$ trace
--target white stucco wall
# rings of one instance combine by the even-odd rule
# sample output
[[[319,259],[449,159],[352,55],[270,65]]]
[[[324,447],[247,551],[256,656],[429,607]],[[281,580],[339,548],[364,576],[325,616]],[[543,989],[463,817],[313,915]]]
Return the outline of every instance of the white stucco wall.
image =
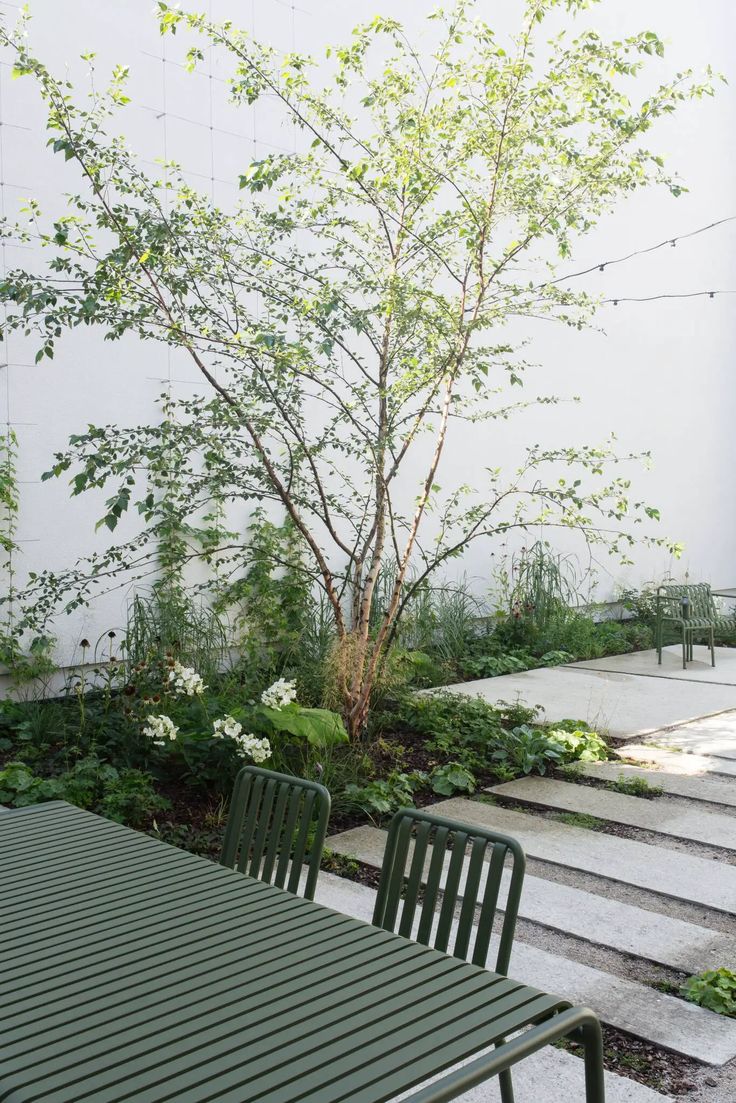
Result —
[[[633,474],[635,495],[661,507],[663,531],[687,545],[682,563],[672,566],[663,552],[641,550],[634,570],[601,570],[599,594],[608,597],[620,581],[641,583],[671,569],[721,585],[736,584],[736,514],[732,487],[736,456],[736,295],[606,307],[598,315],[600,330],[582,334],[546,323],[527,327],[528,358],[541,364],[529,376],[529,390],[581,395],[582,404],[528,413],[522,420],[485,430],[484,450],[501,461],[525,442],[598,442],[615,430],[622,449],[652,451],[653,469]],[[18,434],[21,502],[16,563],[19,583],[26,571],[65,566],[106,538],[93,530],[99,503],[69,497],[63,482],[39,482],[55,451],[88,422],[136,423],[154,418],[156,397],[167,384],[175,396],[201,386],[187,363],[148,343],[108,343],[89,330],[64,336],[54,360],[34,367],[29,344],[16,336],[6,341],[0,369],[0,419]],[[179,159],[199,185],[225,207],[237,197],[236,176],[250,159],[292,142],[291,134],[277,129],[269,102],[236,112],[228,103],[215,58],[194,76],[181,68],[182,42],[159,36],[149,0],[32,0],[32,43],[51,67],[81,74],[80,52],[95,50],[101,70],[119,61],[130,66],[132,102],[123,116],[130,144],[149,160],[162,156]],[[715,100],[687,106],[660,126],[653,141],[691,189],[676,202],[660,192],[635,195],[581,244],[570,270],[622,255],[736,213],[736,93],[725,85]],[[684,0],[607,0],[586,17],[606,32],[625,33],[652,26],[670,43],[661,74],[709,63],[733,78],[736,8],[731,0],[705,0],[696,7]],[[61,192],[78,187],[74,171],[46,150],[42,110],[31,80],[12,81],[7,57],[0,66],[0,203],[9,216],[32,194],[49,213],[61,209]],[[379,10],[402,17],[409,26],[434,6],[433,0],[299,0],[203,0],[192,5],[235,20],[278,47],[315,53]],[[736,287],[736,221],[711,232],[586,278],[586,287],[620,297]],[[119,592],[57,625],[60,659],[71,659],[78,641],[122,624],[127,594]],[[449,447],[447,479],[471,480],[477,450]],[[490,549],[478,544],[460,566],[482,586],[490,571]],[[488,16],[509,24],[519,5],[513,0],[485,4]],[[32,250],[4,246],[3,267],[37,262]],[[0,10],[12,22],[18,8],[2,2]]]

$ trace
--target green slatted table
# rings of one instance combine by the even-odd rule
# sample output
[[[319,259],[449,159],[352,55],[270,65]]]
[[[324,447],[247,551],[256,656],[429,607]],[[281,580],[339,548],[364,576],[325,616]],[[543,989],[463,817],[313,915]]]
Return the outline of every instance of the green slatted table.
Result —
[[[561,1000],[289,894],[61,802],[0,813],[0,1102],[9,1103],[92,1101],[263,1103],[380,1103],[476,1055],[476,1060],[411,1096],[422,1103],[443,1103],[542,1045],[577,1028],[588,1040],[588,1101],[602,1101],[594,1016]],[[520,1026],[541,1021],[526,1034],[478,1058],[480,1052]]]

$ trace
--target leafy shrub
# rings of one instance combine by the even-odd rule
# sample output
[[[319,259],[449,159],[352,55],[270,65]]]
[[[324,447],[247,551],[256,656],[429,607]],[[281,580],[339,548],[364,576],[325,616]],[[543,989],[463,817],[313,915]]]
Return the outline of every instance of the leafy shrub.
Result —
[[[539,666],[552,666],[561,665],[573,661],[575,656],[568,651],[564,650],[553,650],[544,653],[539,659]]]
[[[493,677],[535,669],[539,667],[560,665],[572,661],[575,656],[568,651],[558,650],[547,651],[538,657],[526,650],[520,650],[482,655],[465,659],[460,667],[464,677],[473,678]]]
[[[486,769],[510,777],[534,772],[544,774],[550,769],[576,760],[595,761],[607,758],[608,750],[604,741],[597,733],[586,730],[583,722],[571,720],[561,721],[552,731],[533,723],[539,711],[518,703],[498,702],[495,707],[484,700],[451,693],[435,693],[409,698],[401,703],[399,719],[414,731],[427,736],[426,749],[445,755],[468,772]]]
[[[95,811],[109,819],[134,828],[141,827],[155,816],[171,808],[170,802],[155,791],[152,775],[135,769],[125,769],[120,771],[115,771],[116,776],[108,781],[102,797],[99,801]]]
[[[620,601],[622,605],[627,611],[631,612],[636,620],[653,631],[656,624],[657,600],[657,587],[654,583],[639,590],[633,589],[625,589],[621,592]]]
[[[544,774],[551,768],[562,763],[563,751],[559,744],[552,741],[543,729],[533,728],[528,725],[521,725],[508,732],[504,732],[499,747],[492,753],[492,759],[507,776],[535,773]]]
[[[450,693],[435,693],[430,695],[410,697],[401,703],[398,717],[400,722],[426,738],[426,748],[459,764],[466,770],[474,771],[488,766],[491,753],[502,733],[503,713],[479,698],[472,698]]]
[[[169,801],[158,795],[155,790],[152,776],[135,769],[119,769],[90,755],[80,760],[69,770],[55,777],[41,778],[22,762],[10,762],[0,773],[0,802],[16,807],[23,807],[51,800],[63,800],[133,827],[141,826],[153,815],[170,807]]]
[[[596,626],[596,646],[601,656],[626,653],[635,650],[643,650],[653,646],[654,638],[652,628],[646,624],[635,621],[620,621],[606,620],[599,622]]]
[[[445,692],[440,692],[418,696],[410,696],[401,702],[397,718],[413,730],[429,737],[436,742],[444,740],[454,745],[483,746],[500,730],[504,719],[504,711],[479,698]]]
[[[493,758],[505,775],[537,773],[544,775],[548,770],[575,761],[598,761],[607,758],[608,750],[606,743],[597,733],[581,729],[567,730],[563,728],[548,729],[536,728],[526,725],[521,725],[509,731],[504,732]]]
[[[461,670],[464,677],[469,678],[481,678],[494,677],[526,671],[539,665],[537,661],[530,653],[523,651],[495,654],[467,658],[461,662]]]
[[[736,1018],[736,973],[726,968],[720,968],[716,970],[708,970],[687,979],[681,989],[682,995],[688,1000],[719,1014]]]
[[[434,769],[431,773],[429,780],[434,793],[448,797],[457,792],[474,793],[476,786],[476,780],[474,774],[458,762],[450,762]]]
[[[647,650],[654,646],[655,633],[653,628],[645,624],[634,621],[624,622],[622,626],[633,650]]]
[[[476,779],[472,772],[459,762],[449,762],[435,768],[429,773],[419,770],[408,772],[393,770],[384,778],[374,779],[364,785],[350,784],[345,787],[345,798],[352,807],[380,816],[392,814],[401,807],[414,806],[416,793],[422,789],[430,788],[436,794],[449,797],[458,792],[473,793],[476,787]]]
[[[433,656],[421,651],[407,651],[400,653],[400,660],[406,668],[408,683],[419,688],[430,688],[442,684],[448,680],[448,676],[452,676],[448,666]]]
[[[645,777],[633,776],[628,777],[622,774],[616,780],[608,782],[605,787],[622,794],[651,799],[662,796],[664,792],[662,786],[652,785]]]
[[[428,775],[420,770],[409,773],[393,771],[384,779],[375,779],[362,786],[351,784],[346,786],[345,797],[349,804],[358,809],[380,815],[390,814],[402,807],[413,805],[415,792],[428,783]]]
[[[22,762],[9,762],[0,773],[0,804],[6,804],[15,807],[23,807],[50,800],[63,799],[58,782],[52,779],[43,779],[34,775],[33,771]]]
[[[561,747],[561,759],[565,762],[581,761],[586,762],[605,761],[608,757],[608,746],[601,736],[584,728],[578,728],[571,731],[561,727],[556,727],[546,732],[549,740]]]

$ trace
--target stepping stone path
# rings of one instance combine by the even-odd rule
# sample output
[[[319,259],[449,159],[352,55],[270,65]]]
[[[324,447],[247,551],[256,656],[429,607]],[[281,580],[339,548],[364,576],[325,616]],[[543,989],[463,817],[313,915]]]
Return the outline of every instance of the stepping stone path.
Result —
[[[530,777],[494,787],[491,792],[499,803],[456,797],[431,806],[438,814],[499,830],[517,838],[534,864],[533,873],[526,876],[520,911],[521,926],[512,957],[510,975],[593,1007],[607,1024],[710,1067],[736,1063],[736,1019],[725,1018],[648,985],[647,964],[675,971],[673,978],[724,966],[736,972],[736,867],[726,856],[736,850],[736,710],[655,733],[618,749],[625,761],[578,765],[581,773],[602,783],[638,776],[663,789],[663,795],[648,800],[573,780]],[[359,827],[328,839],[328,848],[379,869],[385,845],[385,832],[374,827]],[[549,1062],[566,1057],[555,1069],[559,1090],[548,1100],[580,1097],[579,1067],[566,1054],[538,1055],[538,1079],[529,1067],[529,1100],[538,1101],[534,1090]],[[370,920],[375,893],[370,888],[330,877],[332,905]],[[629,826],[647,831],[647,842],[550,818],[548,809],[595,816],[605,824]],[[640,1085],[613,1076],[609,1089],[609,1103],[644,1103]],[[714,1085],[713,1103],[731,1098],[713,1075],[699,1077],[704,1101],[711,1098],[705,1085]],[[553,870],[562,867],[573,884],[561,883]],[[524,811],[504,806],[507,801],[524,803]],[[713,847],[724,851],[724,860],[713,859]],[[521,1078],[518,1103],[526,1102]],[[477,1099],[497,1100],[497,1095],[477,1095]],[[668,899],[680,902],[674,915]],[[649,1091],[652,1103],[664,1097]],[[470,1092],[465,1103],[475,1103],[476,1096]]]
[[[502,798],[561,811],[589,815],[612,822],[732,851],[736,850],[736,818],[700,810],[677,802],[659,801],[542,777],[529,777],[492,787],[488,791]]]
[[[736,809],[736,786],[733,782],[705,777],[698,774],[669,772],[633,765],[627,762],[575,763],[575,773],[603,782],[613,782],[638,778],[670,795],[688,799],[694,802],[706,802]],[[678,761],[678,753],[661,752],[662,756],[675,761],[677,765],[687,765]],[[633,757],[628,747],[624,747],[621,752],[626,759]],[[697,808],[697,803],[692,803],[693,813]],[[684,756],[688,758],[697,757],[700,761],[700,756]],[[660,765],[665,765],[660,758]]]
[[[619,751],[627,759],[648,763],[652,763],[662,771],[662,775],[679,775],[696,776],[702,774],[713,774],[736,778],[736,762],[728,759],[690,753],[684,753],[666,748],[652,742],[648,744],[627,743]]]
[[[674,730],[667,732],[665,741],[668,747],[688,753],[703,754],[736,763],[736,732],[732,711],[704,718],[693,723],[681,726]]]

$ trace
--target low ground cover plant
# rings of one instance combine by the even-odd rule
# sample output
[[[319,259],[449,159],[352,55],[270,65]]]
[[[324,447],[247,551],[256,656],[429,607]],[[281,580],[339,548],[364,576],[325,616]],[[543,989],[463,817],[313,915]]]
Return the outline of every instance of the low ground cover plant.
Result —
[[[687,979],[681,989],[682,995],[688,1000],[717,1013],[736,1018],[736,973],[724,967],[718,969],[708,970]]]
[[[133,768],[118,768],[93,756],[81,759],[69,770],[50,778],[37,775],[24,762],[10,761],[0,771],[0,803],[12,807],[22,807],[50,800],[63,800],[134,828],[145,826],[156,816],[165,812],[171,807],[168,799],[156,791],[153,775]]]
[[[616,779],[607,783],[605,787],[619,793],[649,799],[654,799],[663,795],[664,789],[660,786],[651,784],[646,778],[635,776],[628,777],[622,774]]]

